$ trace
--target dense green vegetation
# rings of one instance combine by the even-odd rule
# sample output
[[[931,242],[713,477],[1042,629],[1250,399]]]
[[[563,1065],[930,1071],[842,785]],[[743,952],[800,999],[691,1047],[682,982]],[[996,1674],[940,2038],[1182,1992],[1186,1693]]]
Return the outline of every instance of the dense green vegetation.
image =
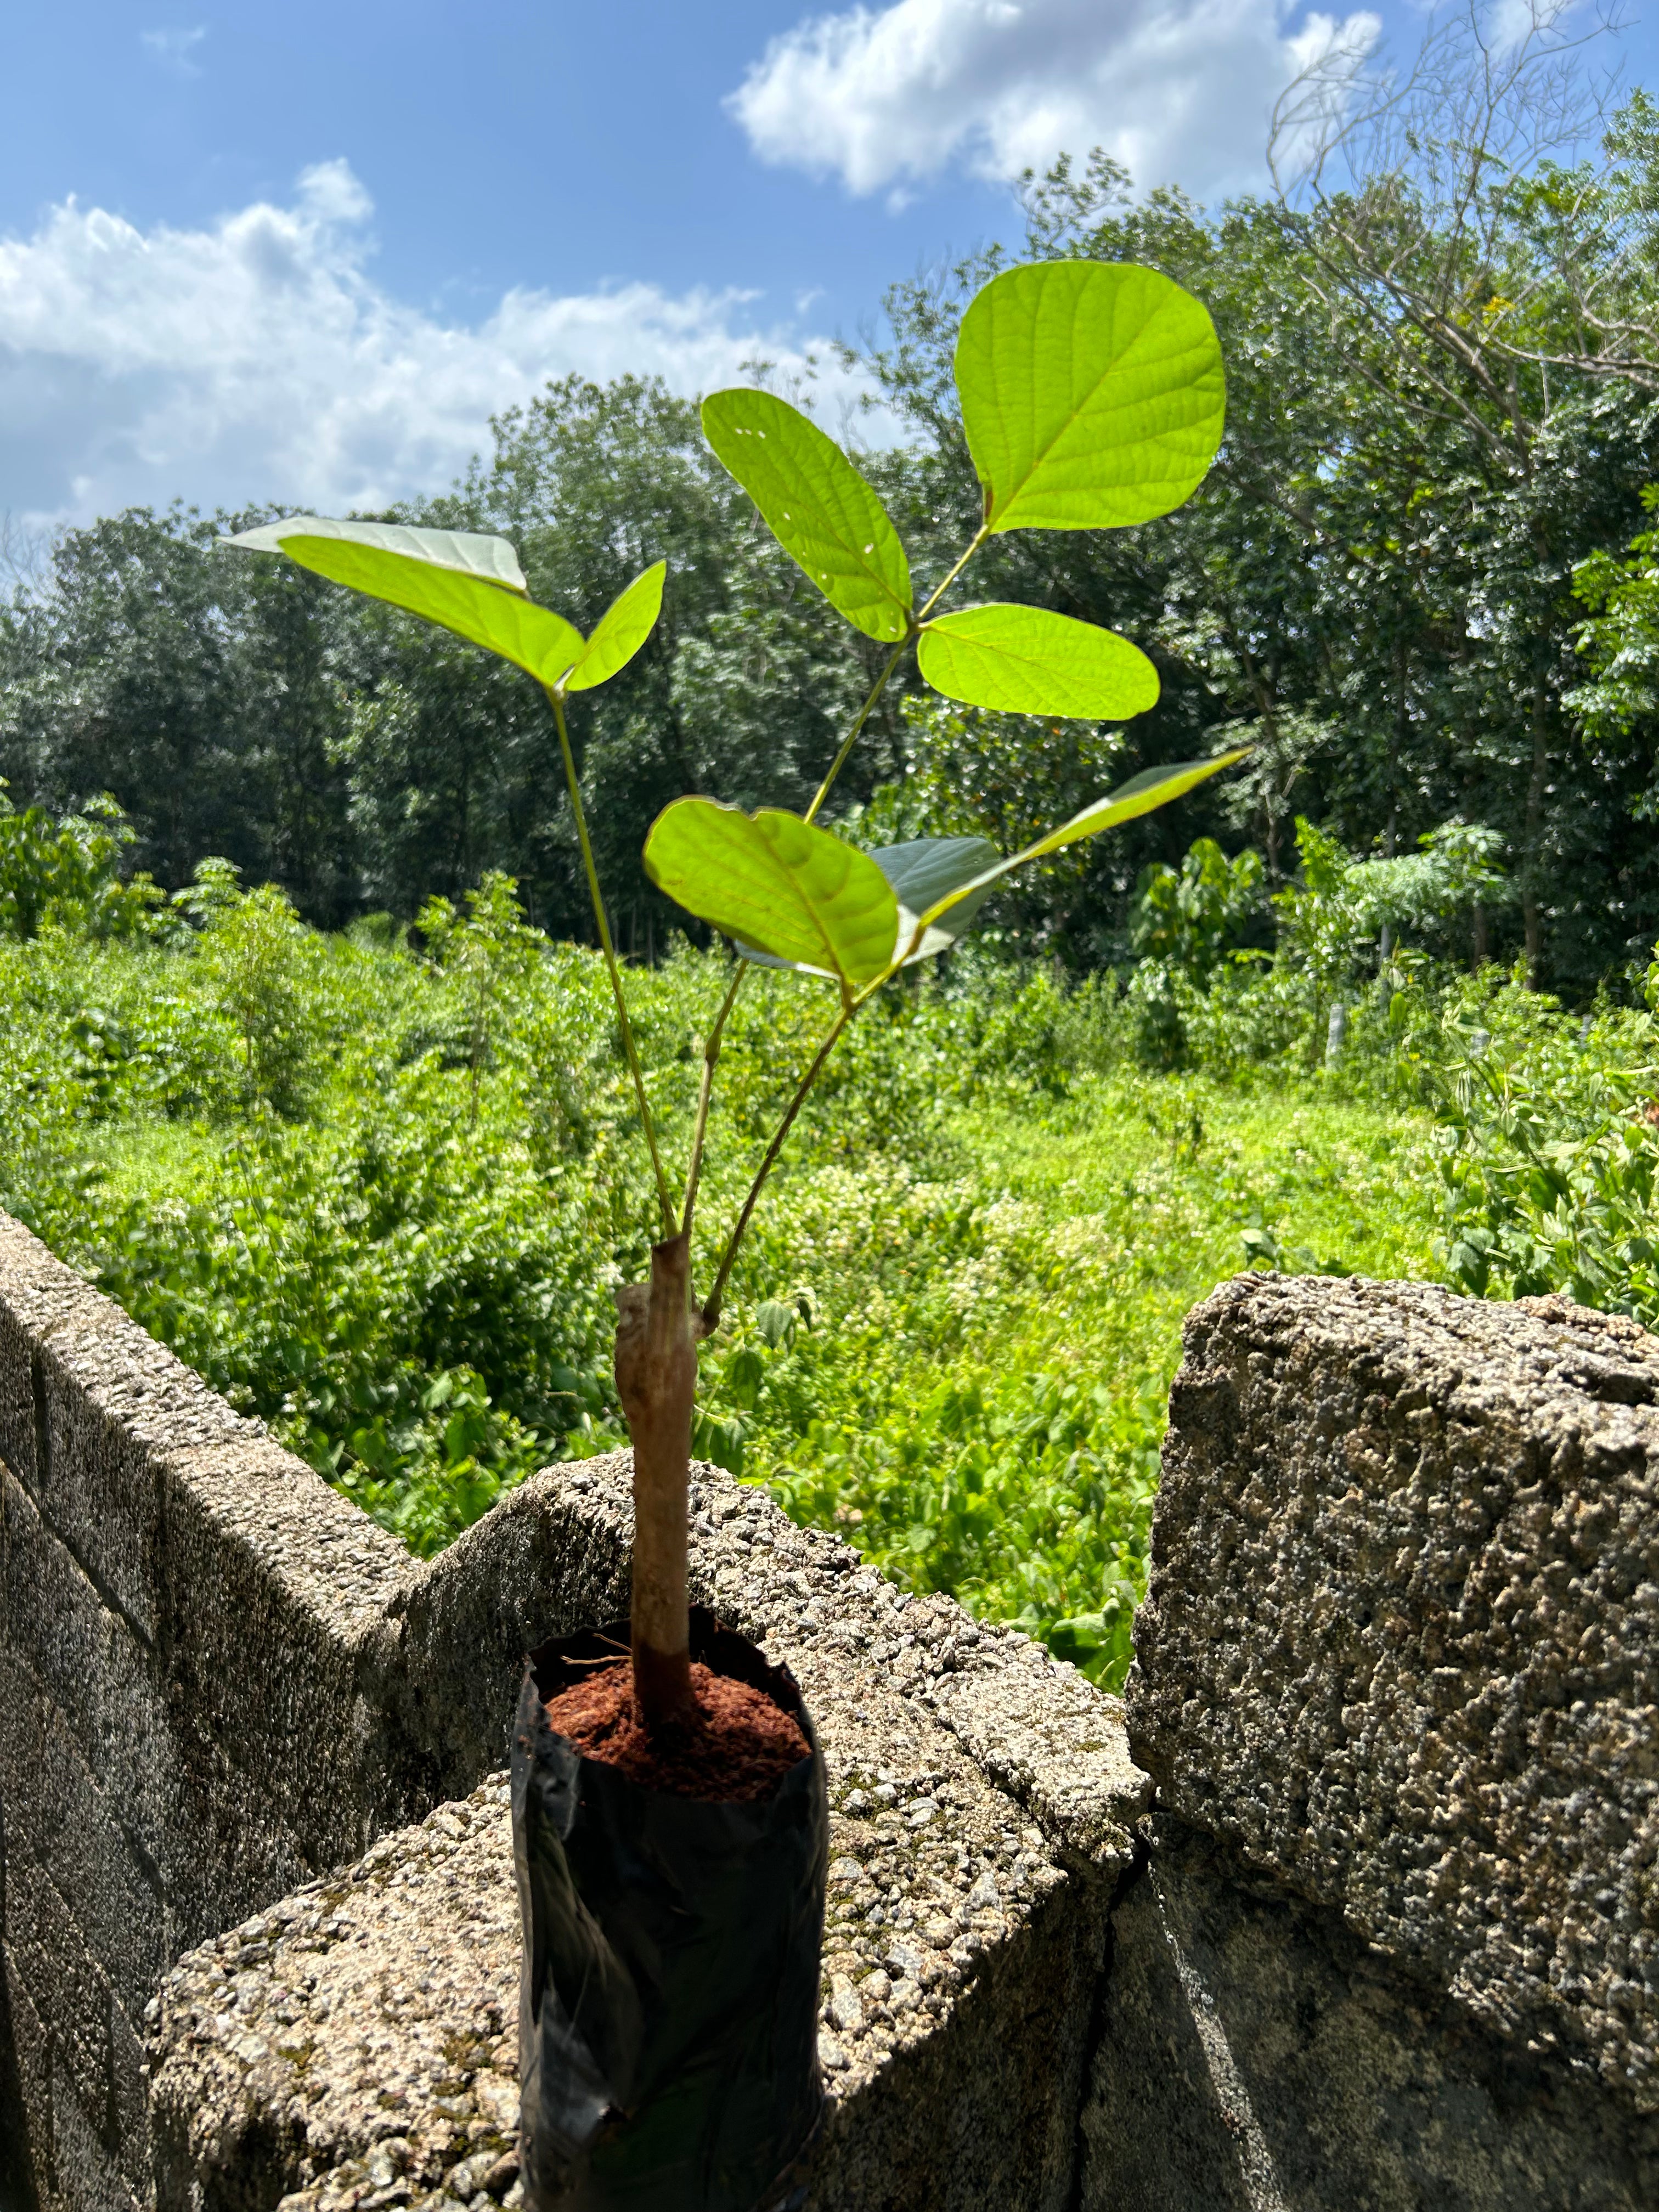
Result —
[[[1162,701],[1127,728],[1067,726],[1031,761],[928,708],[908,660],[839,787],[831,814],[899,790],[913,826],[982,831],[998,843],[1062,817],[1125,773],[1254,738],[1255,769],[1085,857],[1068,875],[1005,896],[1002,925],[1078,972],[1127,956],[1138,873],[1206,834],[1259,849],[1271,889],[1291,872],[1292,817],[1305,813],[1359,853],[1410,854],[1422,834],[1455,820],[1491,830],[1510,873],[1510,896],[1444,916],[1433,941],[1449,957],[1528,955],[1535,979],[1581,1001],[1659,935],[1651,587],[1618,575],[1659,470],[1659,109],[1636,93],[1597,143],[1552,61],[1547,35],[1492,57],[1453,50],[1394,135],[1348,148],[1359,182],[1201,209],[1170,190],[1132,204],[1123,176],[1102,159],[1030,182],[1020,256],[1139,260],[1167,271],[1211,309],[1228,363],[1228,434],[1205,486],[1178,514],[1129,530],[1027,533],[995,540],[975,568],[973,592],[1084,616],[1135,638],[1158,664]],[[64,812],[111,791],[137,830],[137,860],[172,890],[210,852],[283,889],[322,925],[460,893],[493,866],[514,874],[533,920],[559,938],[592,931],[550,714],[534,684],[444,635],[284,567],[215,556],[219,521],[136,511],[69,532],[0,619],[0,769],[16,799]],[[404,520],[501,532],[520,547],[534,594],[587,629],[627,580],[659,557],[670,570],[662,623],[635,663],[572,716],[587,804],[625,947],[652,955],[678,920],[639,867],[645,830],[664,805],[692,791],[801,809],[883,655],[817,599],[705,446],[692,404],[626,378],[605,387],[568,380],[502,417],[467,480],[403,512]],[[863,457],[927,591],[979,517],[949,364],[962,309],[1001,251],[893,288],[865,365],[904,441]]]
[[[975,941],[860,1013],[801,1117],[702,1355],[696,1446],[910,1579],[1030,1626],[1106,1680],[1122,1674],[1182,1313],[1237,1267],[1425,1275],[1498,1297],[1552,1290],[1659,1323],[1659,111],[1638,92],[1587,155],[1549,50],[1522,42],[1511,76],[1431,70],[1346,183],[1200,210],[1172,191],[1136,203],[1103,159],[1028,180],[1024,256],[1148,262],[1206,302],[1229,369],[1227,438],[1200,493],[1156,523],[994,538],[973,588],[1121,630],[1157,661],[1160,702],[1132,723],[1039,721],[949,705],[902,659],[824,817],[854,844],[978,835],[1010,854],[1138,769],[1251,744],[1244,769],[1000,890]],[[422,1552],[441,1546],[537,1465],[622,1441],[610,1364],[613,1285],[641,1276],[656,1220],[637,1104],[623,1068],[547,702],[530,679],[431,628],[280,563],[221,558],[214,522],[173,509],[69,530],[0,611],[0,1199],[210,1380]],[[653,1117],[682,1158],[702,1038],[725,988],[724,955],[641,872],[647,829],[688,793],[803,809],[887,653],[820,602],[704,445],[695,405],[629,379],[559,384],[501,420],[467,480],[389,519],[507,535],[535,593],[588,629],[629,578],[667,562],[662,621],[614,683],[572,702],[571,731],[629,978]],[[893,290],[864,365],[903,437],[861,458],[929,592],[981,514],[949,368],[964,303],[1007,257],[994,248]],[[767,977],[737,1004],[697,1224],[706,1264],[826,1020],[817,985]]]
[[[1182,1312],[1239,1266],[1437,1276],[1495,1294],[1551,1288],[1659,1318],[1659,1255],[1646,1237],[1659,1133],[1645,1113],[1659,1049],[1650,1013],[1607,1008],[1589,1026],[1495,969],[1461,978],[1402,951],[1372,975],[1366,867],[1326,844],[1320,888],[1286,892],[1296,931],[1274,966],[1225,950],[1227,936],[1261,923],[1237,884],[1205,902],[1212,853],[1147,887],[1137,926],[1162,945],[1133,975],[1069,985],[993,942],[866,1012],[813,1103],[740,1264],[722,1331],[705,1349],[697,1446],[921,1586],[951,1587],[983,1613],[1021,1619],[1108,1679],[1122,1671]],[[0,1198],[212,1381],[422,1551],[440,1546],[537,1464],[622,1441],[609,1377],[610,1285],[639,1272],[653,1227],[652,1192],[598,957],[533,932],[499,877],[455,908],[429,902],[412,937],[383,917],[320,934],[271,890],[240,893],[228,870],[209,864],[179,901],[100,899],[100,824],[61,833],[93,855],[81,904],[0,945]],[[739,1002],[721,1073],[727,1108],[708,1167],[703,1234],[717,1238],[823,1015],[812,987],[771,977]],[[653,1104],[681,1142],[689,1065],[725,981],[721,957],[684,945],[630,978]],[[1344,1055],[1324,1066],[1332,989],[1351,1007]]]

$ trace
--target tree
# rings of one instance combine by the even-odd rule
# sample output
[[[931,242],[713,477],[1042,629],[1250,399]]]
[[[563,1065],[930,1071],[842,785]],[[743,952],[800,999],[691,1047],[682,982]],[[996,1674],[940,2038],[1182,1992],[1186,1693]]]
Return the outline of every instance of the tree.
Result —
[[[1565,745],[1567,580],[1607,515],[1587,504],[1576,461],[1599,447],[1598,490],[1613,473],[1617,504],[1633,497],[1655,422],[1638,394],[1656,389],[1651,331],[1656,145],[1651,109],[1638,95],[1601,138],[1601,160],[1566,166],[1601,120],[1595,90],[1576,64],[1586,37],[1571,27],[1565,0],[1529,0],[1520,27],[1482,0],[1431,26],[1415,61],[1403,74],[1384,70],[1355,100],[1352,60],[1316,64],[1280,101],[1272,142],[1282,217],[1298,249],[1297,266],[1361,386],[1375,396],[1387,441],[1364,441],[1403,519],[1419,491],[1449,508],[1468,563],[1467,590],[1487,626],[1480,711],[1491,760],[1524,791],[1516,842],[1526,953],[1534,979],[1543,969],[1553,829],[1563,815],[1552,788]],[[1395,459],[1419,449],[1433,459],[1432,474],[1412,487]],[[1622,448],[1623,467],[1607,471],[1608,448]],[[1634,306],[1645,283],[1645,323]]]
[[[310,578],[228,572],[212,556],[216,526],[176,507],[162,517],[142,508],[62,536],[40,586],[17,594],[0,620],[0,762],[17,789],[58,812],[70,812],[106,791],[113,794],[136,830],[134,858],[168,887],[183,886],[204,854],[224,854],[248,876],[277,880],[320,921],[340,921],[354,904],[343,785],[331,756],[344,709],[330,671],[330,618]]]
[[[694,1720],[686,1577],[688,1471],[698,1341],[718,1328],[726,1284],[753,1212],[805,1097],[860,1009],[913,962],[945,951],[1008,873],[1155,810],[1231,763],[1237,752],[1146,772],[1005,859],[976,837],[912,840],[867,854],[818,824],[817,818],[890,678],[913,652],[921,679],[945,698],[993,711],[1097,721],[1143,713],[1159,696],[1156,670],[1122,635],[1024,602],[954,603],[951,587],[975,556],[1009,533],[1133,526],[1182,502],[1205,475],[1220,438],[1225,393],[1211,319],[1177,284],[1146,268],[1083,261],[1006,270],[981,289],[963,317],[955,359],[963,440],[982,490],[964,550],[927,592],[915,589],[904,545],[878,495],[837,447],[787,402],[752,389],[713,394],[701,410],[708,442],[823,600],[881,655],[881,667],[805,811],[741,808],[689,794],[665,806],[645,839],[644,866],[659,891],[732,942],[736,954],[725,1000],[706,1040],[690,1160],[677,1196],[645,1087],[569,729],[569,703],[608,686],[641,657],[659,625],[667,564],[659,560],[624,586],[588,633],[533,599],[514,547],[497,536],[301,517],[240,534],[234,544],[288,559],[484,648],[538,684],[552,709],[570,808],[662,1214],[649,1283],[620,1291],[615,1377],[634,1447],[633,1695],[646,1729],[657,1737]],[[750,966],[761,962],[830,981],[836,1011],[765,1152],[701,1304],[690,1288],[696,1203],[722,1032]]]
[[[1577,650],[1587,659],[1593,679],[1568,695],[1566,703],[1580,716],[1593,738],[1622,738],[1659,724],[1659,526],[1636,534],[1625,560],[1602,550],[1582,562],[1573,573],[1573,592],[1592,614],[1577,632]],[[1649,485],[1642,495],[1648,513],[1659,517],[1659,485]]]

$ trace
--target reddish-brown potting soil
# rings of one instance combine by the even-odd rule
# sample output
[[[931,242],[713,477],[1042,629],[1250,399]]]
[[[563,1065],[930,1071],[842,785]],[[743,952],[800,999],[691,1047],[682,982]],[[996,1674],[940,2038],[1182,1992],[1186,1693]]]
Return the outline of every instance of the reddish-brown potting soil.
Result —
[[[711,1802],[756,1802],[769,1796],[786,1771],[811,1751],[797,1721],[758,1689],[694,1662],[690,1671],[695,1712],[684,1723],[652,1735],[645,1729],[635,1702],[630,1662],[622,1659],[594,1669],[546,1702],[550,1723],[588,1758],[615,1766],[641,1785],[668,1794]]]

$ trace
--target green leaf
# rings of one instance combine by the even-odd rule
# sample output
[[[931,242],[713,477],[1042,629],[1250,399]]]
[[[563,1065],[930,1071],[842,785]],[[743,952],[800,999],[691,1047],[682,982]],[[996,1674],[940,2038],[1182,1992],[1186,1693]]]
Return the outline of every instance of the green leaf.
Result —
[[[281,552],[307,569],[433,622],[515,664],[544,684],[556,684],[585,651],[580,634],[562,617],[528,600],[515,554],[505,540],[474,535],[303,517],[245,532],[221,542],[246,550]]]
[[[968,445],[986,495],[986,518],[992,530],[1124,526],[1164,514],[1182,503],[1202,479],[1219,444],[1224,417],[1224,377],[1218,343],[1207,311],[1169,277],[1136,264],[1071,260],[1024,265],[1002,272],[980,291],[963,316],[954,362]]]
[[[1123,720],[1149,709],[1159,696],[1159,680],[1153,665],[1136,646],[1112,631],[1049,611],[1008,604],[970,606],[941,616],[924,627],[918,645],[918,665],[926,681],[945,696],[979,707],[1010,712],[1095,720]]]
[[[683,907],[723,933],[777,959],[830,975],[857,989],[883,974],[893,961],[897,939],[898,902],[890,884],[873,860],[828,832],[780,810],[763,809],[753,816],[711,800],[693,798],[675,801],[658,817],[647,838],[643,860],[651,881]]]
[[[877,495],[832,440],[798,410],[770,393],[734,388],[713,394],[702,402],[702,422],[709,444],[727,471],[745,489],[781,544],[848,622],[872,638],[895,644],[906,635],[913,599],[905,550]]]
[[[975,878],[997,860],[996,848],[983,838],[923,839],[890,848],[873,849],[868,854],[893,886],[898,902],[894,957],[901,966],[941,954],[968,930],[989,894],[988,888],[973,892],[950,909],[942,923],[923,927],[919,917],[923,908]],[[736,942],[739,955],[757,964],[818,974],[831,972],[817,964],[776,957],[738,939]]]
[[[774,1349],[792,1342],[799,1321],[798,1310],[793,1305],[776,1300],[767,1300],[757,1307],[755,1316],[757,1328],[768,1345]]]
[[[937,924],[967,896],[987,889],[1019,866],[1164,805],[1245,757],[1252,748],[1245,745],[1201,762],[1190,762],[1146,769],[1010,859],[998,863],[925,909],[920,920],[928,927]]]
[[[872,851],[869,854],[891,884],[899,902],[898,943],[902,949],[915,938],[921,914],[950,893],[974,882],[998,860],[995,848],[981,837],[926,838]],[[990,891],[988,884],[951,907],[943,922],[927,928],[904,957],[903,964],[944,952],[969,928]]]
[[[1109,1633],[1103,1613],[1095,1613],[1054,1622],[1047,1640],[1051,1650],[1059,1656],[1074,1660],[1097,1650],[1106,1641]]]
[[[641,574],[619,594],[591,634],[583,653],[564,681],[568,691],[583,690],[603,684],[629,662],[650,635],[659,615],[665,574],[665,562],[659,562]]]
[[[527,598],[528,587],[514,547],[507,540],[491,535],[422,529],[402,526],[301,516],[257,527],[219,541],[220,544],[260,551],[288,551],[290,538],[330,539],[394,553],[432,567],[483,580]]]

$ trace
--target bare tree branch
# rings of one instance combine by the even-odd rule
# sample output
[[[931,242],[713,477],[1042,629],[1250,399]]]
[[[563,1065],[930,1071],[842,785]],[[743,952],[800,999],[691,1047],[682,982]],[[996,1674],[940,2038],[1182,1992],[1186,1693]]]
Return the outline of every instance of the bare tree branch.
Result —
[[[1620,27],[1615,0],[1606,0],[1587,27],[1569,21],[1570,0],[1467,0],[1431,24],[1409,67],[1333,43],[1283,94],[1273,118],[1268,155],[1281,207],[1306,251],[1311,289],[1334,319],[1353,319],[1411,368],[1398,397],[1414,410],[1450,418],[1522,465],[1550,404],[1549,368],[1659,390],[1659,344],[1651,304],[1659,262],[1659,111],[1639,92],[1610,120],[1618,70],[1587,69],[1586,53]],[[1532,389],[1516,374],[1522,364],[1539,372]]]

